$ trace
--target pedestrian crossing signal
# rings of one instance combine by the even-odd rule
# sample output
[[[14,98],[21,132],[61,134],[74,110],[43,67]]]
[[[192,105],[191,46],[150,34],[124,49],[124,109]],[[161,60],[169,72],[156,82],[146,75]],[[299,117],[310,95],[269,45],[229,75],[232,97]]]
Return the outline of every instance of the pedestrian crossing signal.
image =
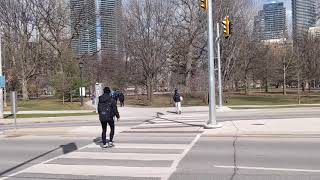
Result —
[[[224,34],[225,39],[227,39],[231,36],[232,32],[232,24],[229,17],[230,16],[226,16],[223,21],[222,24],[223,24]]]
[[[208,9],[208,0],[200,0],[200,6],[203,11],[207,11]]]

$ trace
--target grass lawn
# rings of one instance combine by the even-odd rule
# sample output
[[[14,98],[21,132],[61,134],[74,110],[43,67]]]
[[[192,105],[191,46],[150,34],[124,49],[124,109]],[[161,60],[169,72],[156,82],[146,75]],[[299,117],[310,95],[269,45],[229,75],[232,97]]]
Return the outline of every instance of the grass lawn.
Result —
[[[290,95],[286,96],[280,95],[273,95],[269,96],[232,96],[228,99],[228,103],[225,104],[231,106],[244,105],[283,105],[298,104],[298,98],[299,97]],[[301,104],[320,104],[320,96],[301,96]]]
[[[251,94],[247,96],[238,93],[234,93],[226,95],[224,105],[229,106],[254,105],[285,105],[298,104],[298,98],[296,94],[290,93],[286,96],[276,92],[266,93],[260,93],[256,92]],[[89,106],[84,105],[83,107],[80,107],[80,102],[67,102],[66,101],[64,105],[60,99],[52,98],[42,98],[26,101],[18,101],[18,111],[26,111],[39,110],[48,111],[71,110],[93,110],[93,108]],[[148,103],[146,96],[127,96],[125,103],[127,105],[134,106],[147,107],[145,106],[154,107],[173,107],[173,104],[171,95],[154,95],[154,98],[152,104]],[[303,94],[301,97],[301,104],[320,104],[320,92],[314,92],[309,94]],[[183,106],[203,106],[208,105],[202,99],[198,98],[185,97],[183,94],[184,100],[182,103]],[[54,115],[50,114],[26,115],[19,115],[20,118],[27,117],[51,117],[68,116],[87,115],[80,112],[80,114],[58,114]],[[5,110],[10,111],[12,107],[8,106]],[[86,98],[85,102],[88,100]]]
[[[85,105],[82,107],[80,107],[80,102],[65,102],[63,105],[62,100],[54,98],[39,98],[41,99],[37,99],[26,101],[18,100],[18,110],[21,111],[28,111],[37,110],[50,111],[69,110],[91,110],[92,108]],[[5,110],[10,111],[11,109],[10,104],[7,105],[9,106],[5,108]],[[88,101],[85,98],[84,102]]]
[[[246,96],[238,94],[232,94],[228,95],[227,102],[224,102],[224,105],[228,106],[251,105],[287,105],[298,104],[298,97],[294,94],[290,94],[286,96],[281,94],[273,93],[268,94],[264,93],[259,94],[254,94]],[[154,95],[153,104],[152,102],[151,107],[172,107],[173,103],[171,100],[171,96],[167,95]],[[136,106],[147,106],[147,100],[146,96],[141,96],[137,97],[133,96],[126,97],[126,104]],[[301,96],[301,104],[320,104],[320,94],[305,94]],[[203,106],[207,105],[202,99],[198,98],[189,98],[184,97],[183,106]]]
[[[97,114],[93,112],[91,113],[73,113],[57,114],[19,114],[18,113],[17,118],[33,118],[50,117],[58,117],[75,116],[84,116],[91,115],[95,115]],[[13,119],[13,115],[5,114],[5,119]]]

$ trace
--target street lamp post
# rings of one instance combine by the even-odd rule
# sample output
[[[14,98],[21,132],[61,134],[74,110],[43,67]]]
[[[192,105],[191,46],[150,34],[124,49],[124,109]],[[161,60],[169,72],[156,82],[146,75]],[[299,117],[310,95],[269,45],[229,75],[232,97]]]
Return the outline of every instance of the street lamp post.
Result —
[[[83,91],[82,85],[83,87],[83,76],[82,78],[83,74],[82,72],[84,65],[84,63],[82,62],[79,63],[80,73],[80,78],[81,82],[80,87],[80,94],[81,106],[83,106],[83,95],[82,97],[83,94],[82,89]]]

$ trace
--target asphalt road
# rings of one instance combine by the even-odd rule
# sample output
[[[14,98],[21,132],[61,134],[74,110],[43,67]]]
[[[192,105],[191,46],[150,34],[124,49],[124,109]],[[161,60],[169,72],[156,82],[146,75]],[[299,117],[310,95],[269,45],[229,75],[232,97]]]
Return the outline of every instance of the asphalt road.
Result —
[[[269,109],[247,110],[236,110],[228,112],[217,113],[217,121],[222,122],[226,121],[241,120],[247,120],[266,119],[264,120],[273,119],[282,119],[305,118],[320,118],[320,108],[309,108],[289,108]],[[96,126],[100,124],[96,119],[80,120],[76,120],[75,116],[71,122],[67,120],[63,122],[51,122],[35,123],[21,124],[22,119],[18,120],[18,124],[19,128],[26,128],[49,127],[59,127]],[[147,109],[146,107],[145,112],[141,113],[141,111],[136,113],[132,113],[128,116],[124,117],[118,125],[121,126],[134,126],[142,123],[143,122],[154,118],[155,115],[154,110]],[[183,114],[194,115],[197,119],[202,118],[204,121],[208,119],[208,111],[188,111]],[[0,131],[14,128],[13,123],[8,125],[0,125]]]
[[[94,139],[90,137],[81,136],[81,137],[69,137],[59,135],[55,136],[16,136],[5,136],[0,134],[0,178],[14,173],[31,166],[47,160],[60,155],[69,153],[77,150],[86,145],[93,143]],[[19,124],[19,128],[31,128],[54,127],[69,127],[92,126],[100,126],[100,122],[95,119],[89,119],[85,121],[82,120],[76,121],[73,120],[64,122],[40,123],[31,123],[20,125]],[[151,118],[153,114],[147,113],[145,115],[133,117],[127,116],[123,117],[120,122],[116,122],[116,126],[127,126],[132,127],[138,125]],[[12,125],[2,125],[0,130],[11,129],[15,127]]]
[[[275,137],[271,138],[257,137],[248,138],[240,137],[224,137],[200,136],[199,127],[178,127],[169,132],[174,124],[167,123],[165,127],[160,123],[164,120],[158,119],[161,128],[157,127],[157,123],[141,125],[141,129],[134,129],[116,136],[116,148],[104,151],[100,147],[100,142],[95,139],[82,137],[46,136],[33,137],[29,136],[15,137],[0,136],[0,178],[27,168],[31,166],[35,167],[8,179],[103,179],[136,180],[160,180],[163,175],[168,176],[172,180],[216,180],[320,180],[320,138],[287,138]],[[301,116],[313,118],[318,118],[320,114],[319,108],[294,108],[296,109],[254,110],[246,110],[218,113],[218,120],[223,121],[233,120],[297,118]],[[79,121],[52,123],[39,123],[26,125],[23,127],[47,127],[99,125],[99,123],[93,120]],[[122,119],[118,126],[136,126],[151,118],[150,113],[133,114]],[[206,118],[207,112],[185,112],[186,117],[190,116]],[[67,156],[55,159],[43,164],[39,163],[63,154]],[[72,173],[65,167],[75,168]],[[185,120],[181,117],[180,121]]]
[[[175,173],[171,176],[170,180],[194,180],[198,179],[205,180],[316,180],[320,179],[320,139],[316,138],[282,138],[278,137],[268,138],[235,138],[201,137],[195,145],[184,158],[180,163]]]
[[[5,137],[0,137],[0,177],[7,176],[5,175],[11,174],[28,167],[39,163],[51,158],[74,151],[92,142],[92,139],[85,138],[81,138],[59,137]]]

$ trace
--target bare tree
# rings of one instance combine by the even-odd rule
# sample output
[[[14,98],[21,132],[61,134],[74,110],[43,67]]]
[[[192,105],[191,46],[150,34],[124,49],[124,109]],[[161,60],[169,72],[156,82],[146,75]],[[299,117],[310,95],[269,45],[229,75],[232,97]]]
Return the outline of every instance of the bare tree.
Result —
[[[142,69],[135,72],[142,72],[143,82],[147,89],[148,99],[152,103],[153,91],[158,77],[167,63],[172,42],[170,37],[172,32],[171,25],[173,14],[173,10],[169,7],[168,1],[146,0],[133,0],[127,3],[128,5],[125,16],[127,25],[126,29],[128,33],[127,36],[127,52],[130,58],[130,62],[139,65],[135,66]]]
[[[23,99],[27,100],[29,99],[28,90],[28,84],[29,80],[38,75],[44,73],[40,71],[45,64],[44,56],[41,56],[41,50],[43,47],[43,43],[39,39],[36,31],[37,27],[38,16],[35,12],[35,8],[34,4],[30,1],[26,0],[5,0],[0,2],[0,6],[1,10],[0,15],[0,21],[2,29],[4,33],[4,38],[6,46],[10,55],[7,60],[11,61],[10,66],[13,69],[10,71],[15,73],[22,87],[22,91]]]

